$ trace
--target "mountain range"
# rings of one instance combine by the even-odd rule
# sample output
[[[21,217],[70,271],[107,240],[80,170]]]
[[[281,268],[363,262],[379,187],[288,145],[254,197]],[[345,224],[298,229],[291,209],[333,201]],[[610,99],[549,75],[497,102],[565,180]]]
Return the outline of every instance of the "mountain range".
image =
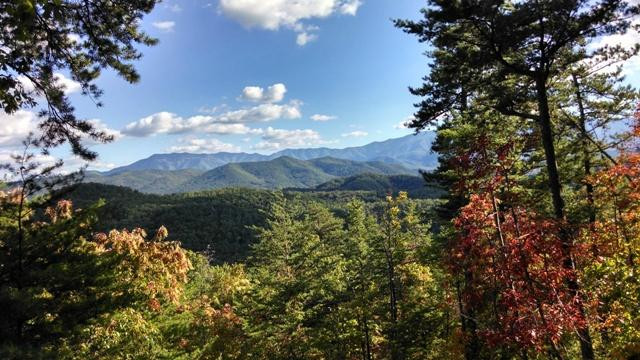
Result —
[[[431,132],[424,132],[378,142],[373,142],[363,146],[340,149],[322,148],[298,149],[286,149],[270,155],[251,153],[232,153],[224,152],[209,154],[177,153],[163,154],[156,154],[128,165],[116,168],[106,172],[110,175],[135,170],[182,170],[186,169],[207,171],[231,163],[265,161],[285,156],[301,160],[308,160],[326,157],[356,161],[379,161],[389,163],[399,164],[410,169],[418,169],[429,170],[437,167],[437,156],[431,152],[431,145],[435,135]]]
[[[271,155],[239,153],[192,154],[188,153],[156,154],[128,165],[105,172],[87,172],[84,182],[89,182],[128,187],[146,193],[165,194],[231,187],[270,189],[292,188],[311,189],[328,182],[360,175],[357,182],[370,185],[372,190],[388,189],[396,187],[391,183],[397,179],[374,178],[373,175],[410,175],[417,178],[418,169],[433,169],[438,160],[430,151],[433,133],[422,133],[360,146],[342,149],[317,148],[309,149],[287,149]]]
[[[308,160],[301,160],[286,156],[282,156],[272,160],[265,161],[230,163],[208,171],[190,169],[178,170],[134,170],[111,173],[104,173],[92,172],[87,173],[84,181],[112,185],[125,186],[142,192],[162,194],[182,192],[188,192],[229,187],[238,187],[268,189],[295,188],[312,188],[333,179],[367,173],[387,175],[404,174],[418,174],[415,170],[408,169],[402,165],[378,161],[368,162],[355,161],[325,157]]]

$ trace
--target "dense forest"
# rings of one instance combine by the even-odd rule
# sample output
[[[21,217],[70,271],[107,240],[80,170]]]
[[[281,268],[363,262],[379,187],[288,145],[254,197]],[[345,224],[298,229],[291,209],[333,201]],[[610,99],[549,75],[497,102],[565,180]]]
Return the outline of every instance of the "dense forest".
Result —
[[[209,259],[218,263],[244,261],[248,255],[250,245],[256,242],[256,232],[252,227],[265,225],[271,206],[280,198],[298,204],[321,203],[339,217],[345,217],[348,203],[353,200],[361,200],[372,212],[381,213],[387,192],[391,190],[394,194],[411,189],[417,192],[422,190],[423,197],[415,198],[419,212],[425,220],[431,219],[436,207],[440,202],[436,199],[440,192],[436,189],[429,190],[421,180],[419,184],[412,185],[419,185],[419,189],[400,185],[396,188],[388,187],[363,187],[354,191],[340,191],[333,189],[326,191],[286,189],[282,191],[276,191],[240,188],[230,188],[182,194],[162,195],[145,194],[123,187],[98,184],[78,184],[66,197],[79,209],[88,208],[103,199],[106,203],[97,210],[100,220],[95,229],[106,232],[112,229],[128,229],[141,228],[150,233],[163,225],[172,231],[169,240],[179,241],[184,248],[198,252],[208,252]],[[370,174],[366,177],[375,177]]]
[[[81,174],[58,175],[61,163],[42,165],[34,151],[44,154],[65,143],[77,157],[93,161],[96,156],[86,141],[107,142],[113,139],[90,122],[79,118],[53,72],[63,67],[90,97],[98,99],[102,91],[95,85],[101,69],[109,69],[131,83],[139,80],[132,62],[140,58],[139,47],[157,43],[140,29],[140,20],[156,6],[156,0],[117,1],[24,1],[0,3],[0,108],[9,114],[43,101],[48,105],[39,114],[41,132],[25,140],[25,150],[1,167],[13,177],[0,192],[0,357],[10,359],[528,359],[640,359],[640,93],[626,80],[624,64],[640,53],[640,41],[615,46],[598,41],[604,37],[637,34],[640,3],[620,0],[427,1],[418,21],[395,19],[393,25],[427,45],[428,68],[420,86],[409,89],[419,100],[409,126],[417,132],[436,129],[433,150],[438,154],[439,168],[416,176],[343,172],[331,158],[306,161],[284,158],[275,162],[293,162],[316,175],[309,163],[321,163],[334,171],[302,189],[250,189],[237,187],[169,195],[146,194],[123,187],[80,182]],[[262,172],[260,163],[222,165],[219,170]],[[17,76],[27,77],[33,86],[28,90]],[[72,33],[83,39],[80,43],[69,40]],[[285,174],[268,174],[270,181]]]

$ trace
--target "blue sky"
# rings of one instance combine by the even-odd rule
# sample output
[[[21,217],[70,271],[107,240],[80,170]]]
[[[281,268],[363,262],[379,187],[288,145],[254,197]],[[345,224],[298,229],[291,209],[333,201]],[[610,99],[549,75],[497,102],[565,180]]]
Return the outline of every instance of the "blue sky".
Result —
[[[394,27],[391,18],[419,19],[423,0],[166,0],[144,19],[142,25],[147,32],[161,41],[157,46],[140,48],[145,56],[135,64],[142,78],[138,84],[129,84],[109,71],[105,71],[96,84],[104,90],[101,109],[79,93],[77,85],[60,73],[80,117],[90,119],[98,126],[116,135],[116,141],[105,145],[92,145],[101,156],[91,167],[102,170],[130,163],[155,153],[239,151],[269,153],[291,147],[348,147],[405,135],[412,132],[399,126],[415,111],[412,104],[418,100],[408,92],[408,85],[418,85],[428,70],[425,45]],[[34,129],[37,120],[29,110],[13,115],[0,114],[0,160],[7,158],[7,149],[14,150],[26,133]],[[638,85],[640,78],[640,60],[636,59],[626,67],[630,82]],[[79,161],[69,158],[69,148],[55,149],[53,155],[67,159],[70,168],[80,166]],[[627,45],[639,40],[637,33],[604,40]]]
[[[79,116],[99,120],[109,128],[123,134],[112,144],[94,146],[101,156],[98,166],[126,164],[155,153],[182,151],[196,152],[239,151],[269,153],[287,147],[347,147],[409,134],[409,130],[397,126],[413,112],[412,104],[416,99],[408,93],[407,86],[416,85],[427,71],[424,45],[392,26],[391,18],[418,18],[422,0],[368,0],[361,1],[316,0],[309,3],[334,3],[329,15],[324,9],[288,9],[290,1],[273,1],[273,7],[255,11],[251,7],[251,0],[227,0],[231,8],[218,1],[185,0],[161,3],[144,21],[143,28],[161,41],[157,46],[143,49],[144,57],[136,64],[141,76],[140,83],[131,85],[107,71],[97,83],[104,91],[104,107],[96,108],[92,102],[78,94],[71,95]],[[344,12],[339,6],[355,5],[358,11]],[[285,12],[282,18],[271,16],[275,9]],[[302,46],[297,40],[299,36],[312,39]]]

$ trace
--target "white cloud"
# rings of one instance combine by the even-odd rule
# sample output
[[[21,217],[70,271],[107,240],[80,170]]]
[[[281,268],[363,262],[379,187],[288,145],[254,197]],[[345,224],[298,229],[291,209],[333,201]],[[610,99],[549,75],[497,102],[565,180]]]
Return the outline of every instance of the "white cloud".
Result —
[[[262,141],[255,145],[252,149],[266,151],[273,151],[287,148],[302,147],[308,147],[320,145],[329,143],[327,141],[323,140],[319,133],[310,129],[296,129],[292,130],[276,129],[269,127],[263,131],[262,137]]]
[[[15,148],[22,147],[22,143],[27,137],[32,132],[36,138],[41,135],[40,129],[38,128],[39,120],[36,113],[24,110],[19,110],[11,115],[9,115],[4,112],[0,112],[0,147],[11,148]],[[98,131],[102,131],[109,135],[113,136],[114,141],[119,139],[123,136],[119,131],[109,128],[105,123],[98,119],[91,119],[87,121]],[[85,145],[95,145],[100,143],[81,133]]]
[[[0,147],[18,146],[28,136],[30,132],[36,132],[37,130],[36,114],[32,112],[23,110],[19,110],[10,115],[4,112],[0,112]]]
[[[319,114],[315,114],[310,117],[311,119],[311,120],[319,122],[324,122],[337,119],[337,116]]]
[[[168,151],[175,152],[202,153],[231,152],[239,152],[241,151],[240,147],[230,144],[222,142],[217,139],[183,139],[179,142],[183,143],[180,145],[172,146]]]
[[[60,86],[66,95],[68,95],[80,91],[82,88],[80,83],[73,80],[65,76],[64,74],[56,72],[53,75],[56,85]],[[18,75],[18,80],[22,85],[26,92],[32,92],[36,90],[35,85],[26,77],[22,75]]]
[[[261,133],[261,129],[253,129],[248,127],[244,124],[220,124],[214,123],[203,128],[204,132],[214,134],[223,135],[227,135],[231,134],[236,135],[259,134]]]
[[[395,125],[394,124],[394,129],[409,129],[408,124],[409,124],[415,120],[415,116],[413,115],[409,115],[405,120],[401,121]]]
[[[175,22],[173,21],[159,21],[157,22],[153,22],[152,25],[157,29],[164,32],[171,32],[173,31],[175,26]]]
[[[592,50],[593,50],[607,46],[612,47],[620,46],[626,49],[631,49],[640,43],[640,33],[636,30],[640,25],[640,18],[637,18],[631,22],[632,25],[628,32],[624,34],[619,34],[601,37],[588,46]],[[625,75],[633,75],[640,72],[640,56],[636,56],[624,62],[623,69]],[[635,0],[635,4],[640,4],[640,1]],[[604,68],[603,71],[608,70]]]
[[[300,32],[302,33],[298,33],[296,37],[296,41],[297,45],[302,46],[303,46],[310,42],[317,40],[318,36],[316,34],[312,34],[305,32]]]
[[[182,123],[182,119],[175,114],[167,112],[160,112],[141,119],[136,122],[128,124],[122,131],[123,134],[134,136],[141,137],[170,132],[178,126],[178,123]]]
[[[358,131],[353,131],[348,133],[344,133],[340,136],[345,137],[364,137],[368,136],[368,133],[364,131],[362,131],[356,130]]]
[[[94,128],[95,130],[104,132],[109,136],[113,136],[113,141],[117,141],[123,137],[123,135],[120,131],[113,129],[109,128],[105,123],[98,119],[91,119],[87,120]],[[89,145],[102,144],[87,137],[85,140]]]
[[[197,115],[185,119],[173,113],[167,112],[160,112],[143,118],[129,124],[122,130],[122,134],[139,137],[144,137],[159,134],[174,134],[198,131],[223,135],[232,134],[257,134],[259,130],[249,128],[246,123],[268,122],[281,119],[297,119],[302,116],[299,109],[300,103],[295,102],[288,104],[277,104],[267,103],[244,109],[229,111],[216,115]]]
[[[230,18],[235,20],[248,28],[256,27],[274,31],[284,27],[292,30],[298,33],[297,40],[298,45],[302,46],[311,41],[318,37],[309,31],[315,31],[318,27],[305,25],[304,21],[312,19],[319,19],[326,18],[336,13],[355,16],[358,9],[362,4],[362,0],[220,0],[219,10]]]
[[[358,0],[353,0],[349,1],[346,1],[340,5],[340,13],[348,15],[355,16],[359,8],[362,4],[362,1]]]
[[[90,170],[104,171],[114,168],[116,165],[112,163],[96,160],[88,162],[77,157],[71,157],[63,160],[63,165],[54,171],[54,174],[64,175],[75,172],[86,166]],[[59,159],[51,155],[44,155],[40,153],[33,153],[34,158],[32,160],[33,163],[37,163],[40,165],[36,171],[41,170],[46,167],[55,165]],[[0,164],[14,164],[15,162],[13,156],[18,156],[22,155],[22,151],[10,150],[8,151],[0,151]],[[5,171],[0,170],[0,178],[9,181],[17,180],[12,173],[11,175]]]
[[[287,103],[281,103],[287,91],[286,86],[280,82],[265,88],[254,86],[248,86],[243,89],[243,94],[239,98],[258,103],[252,106],[236,109],[231,109],[226,105],[199,108],[199,112],[204,114],[184,118],[176,114],[164,111],[153,114],[130,123],[122,130],[122,134],[139,137],[152,136],[158,134],[174,134],[196,132],[224,135],[261,135],[263,130],[251,128],[245,124],[267,122],[284,119],[298,119],[302,117],[301,110],[302,102],[298,100],[292,100]]]
[[[250,101],[259,102],[269,102],[267,103],[279,102],[283,100],[287,90],[285,85],[281,83],[278,83],[268,87],[266,90],[264,88],[257,86],[248,86],[243,89],[242,99]]]
[[[67,77],[60,73],[54,73],[54,77],[56,81],[56,84],[60,86],[64,89],[65,94],[69,94],[74,93],[80,91],[82,87],[81,87],[80,83],[77,82]]]
[[[108,162],[98,161],[100,160],[96,160],[88,163],[88,169],[91,170],[104,171],[112,169],[116,167],[116,164]]]
[[[264,89],[260,87],[254,86],[248,86],[243,89],[243,93],[242,97],[247,100],[252,101],[259,101],[263,98],[264,94]]]
[[[282,105],[269,103],[262,104],[249,108],[230,111],[221,114],[215,117],[214,118],[213,122],[222,123],[242,123],[263,122],[267,122],[280,119],[297,119],[302,116],[299,108],[301,104],[295,100],[287,104]]]

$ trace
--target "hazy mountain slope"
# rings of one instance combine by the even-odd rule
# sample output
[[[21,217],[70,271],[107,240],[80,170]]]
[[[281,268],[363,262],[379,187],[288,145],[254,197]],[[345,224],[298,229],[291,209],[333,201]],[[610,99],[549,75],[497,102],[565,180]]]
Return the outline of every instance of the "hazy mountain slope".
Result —
[[[309,149],[289,149],[281,151],[272,156],[280,156],[285,155],[304,160],[312,159],[322,157],[331,157],[359,161],[381,161],[391,163],[398,163],[410,168],[419,169],[434,169],[437,165],[437,155],[431,152],[431,144],[434,139],[434,133],[430,132],[425,132],[415,135],[409,135],[399,138],[391,139],[379,142],[374,142],[363,146],[340,149],[319,148]]]
[[[134,170],[147,170],[151,169],[160,170],[169,170],[196,169],[206,171],[230,163],[256,161],[266,160],[271,157],[259,154],[235,153],[223,153],[207,154],[173,153],[169,154],[154,154],[148,158],[137,161],[129,165],[113,169],[106,174],[114,174]]]
[[[296,159],[305,160],[327,157],[357,161],[378,161],[389,163],[400,164],[411,169],[431,169],[437,166],[437,156],[431,153],[430,148],[435,134],[429,132],[425,132],[417,135],[409,135],[399,138],[373,143],[358,147],[351,147],[343,149],[316,148],[308,149],[288,149],[269,155],[238,153],[192,154],[186,153],[156,154],[123,167],[116,168],[106,173],[111,175],[133,170],[172,170],[189,169],[210,170],[230,163],[264,161],[278,158],[282,156],[288,156]]]

